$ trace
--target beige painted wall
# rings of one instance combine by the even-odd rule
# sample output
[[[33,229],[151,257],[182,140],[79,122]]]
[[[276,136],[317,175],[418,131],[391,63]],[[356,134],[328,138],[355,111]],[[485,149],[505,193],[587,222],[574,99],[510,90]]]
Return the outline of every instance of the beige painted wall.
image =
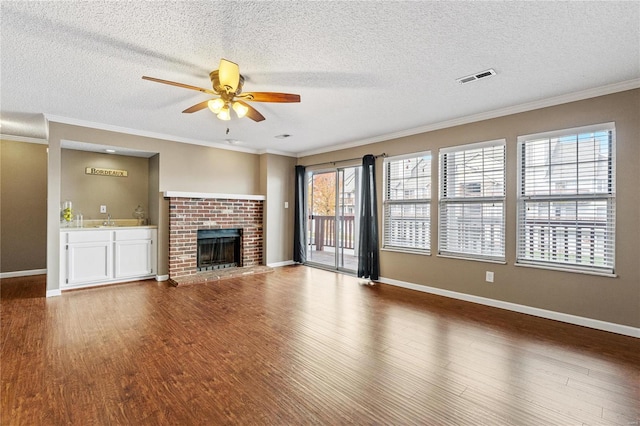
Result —
[[[506,265],[443,258],[436,255],[437,233],[434,228],[432,244],[435,252],[430,257],[383,251],[381,255],[381,273],[383,277],[418,284],[635,327],[640,327],[640,200],[640,124],[640,89],[513,115],[300,159],[299,164],[312,164],[357,157],[368,153],[396,155],[430,149],[435,154],[442,147],[502,138],[507,140],[507,229]],[[516,139],[520,135],[575,127],[611,121],[617,124],[617,220],[616,261],[617,278],[611,278],[514,266],[515,255]],[[157,173],[157,204],[159,231],[166,245],[166,231],[160,222],[168,210],[160,193],[165,190],[267,194],[277,185],[269,186],[270,164],[278,164],[279,160],[272,161],[269,157],[214,149],[73,126],[50,123],[48,197],[49,195],[47,264],[49,275],[48,290],[58,289],[58,208],[60,201],[60,141],[64,139],[133,148],[160,153],[150,168],[150,176]],[[292,238],[281,235],[282,247],[273,241],[275,231],[267,230],[267,245],[275,257],[267,260],[277,259],[279,251],[289,261],[292,249],[283,247]],[[494,270],[495,284],[484,283],[485,270]],[[278,219],[277,208],[267,221],[283,221],[282,226],[293,219]],[[380,189],[382,180],[380,158],[377,172]],[[434,199],[432,213],[436,224],[437,205]],[[434,184],[437,188],[437,164],[434,164]],[[286,191],[293,198],[293,182]],[[290,216],[293,202],[290,198]],[[379,201],[383,197],[379,188]]]
[[[159,166],[161,157],[157,154],[149,159],[149,192],[148,205],[150,206],[149,213],[149,222],[158,226],[158,235],[169,236],[169,205],[168,200],[165,200],[163,194],[159,188],[159,179],[160,171]],[[165,260],[168,259],[168,242],[165,244],[158,244],[158,259],[163,261],[158,261],[158,276],[168,276],[168,262]],[[159,240],[160,243],[165,240]]]
[[[148,159],[148,197],[147,206],[158,206],[158,198],[160,194],[159,185],[159,155],[157,154]],[[157,208],[149,209],[148,215],[149,223],[157,225],[159,224],[159,212]]]
[[[428,256],[381,251],[381,277],[422,285],[634,327],[640,326],[640,89],[615,94],[507,116],[368,145],[299,159],[299,164],[306,165],[357,157],[370,153],[394,155],[430,150],[437,159],[438,148],[505,138],[507,143],[506,264],[496,264],[474,261],[437,257],[437,198],[432,199],[432,255]],[[616,125],[617,184],[616,233],[616,278],[514,266],[516,245],[517,136],[589,125],[614,121]],[[382,159],[378,159],[377,168],[378,197],[381,223],[382,187]],[[491,284],[485,282],[485,271],[495,271],[495,282]],[[438,165],[436,160],[433,170],[433,187],[438,188]]]
[[[50,135],[50,140],[55,137],[58,141],[66,140],[129,148],[159,154],[158,163],[159,191],[183,191],[246,194],[257,194],[259,190],[259,156],[255,154],[245,153],[133,135],[51,122],[49,128],[55,132]]]
[[[259,183],[259,191],[260,195],[264,195],[266,198],[267,192],[267,173],[268,169],[267,164],[267,154],[262,154],[264,155],[260,155],[259,162],[260,166]],[[268,255],[269,255],[267,247],[268,233],[269,229],[268,224],[268,204],[269,200],[265,199],[264,203],[263,216],[263,262],[268,265]]]
[[[261,168],[261,190],[266,197],[265,206],[265,260],[266,264],[276,264],[292,261],[293,249],[294,173],[296,162],[295,158],[263,153],[260,160]],[[285,202],[289,204],[285,209]]]
[[[149,159],[145,158],[63,149],[61,155],[61,199],[73,201],[73,210],[77,214],[82,212],[84,219],[96,219],[105,220],[108,215],[99,213],[99,205],[106,205],[108,213],[115,219],[132,219],[134,210],[140,205],[148,218],[149,182]],[[84,172],[86,167],[102,168],[118,170],[126,170],[128,175],[124,177],[89,175]]]
[[[47,235],[47,291],[53,293],[59,290],[59,225],[58,221],[61,196],[62,171],[62,141],[71,141],[127,148],[158,154],[149,163],[148,175],[149,205],[148,209],[150,218],[157,217],[158,231],[158,275],[165,275],[168,270],[168,222],[163,219],[168,216],[168,204],[161,195],[165,191],[176,191],[245,194],[260,194],[260,160],[258,155],[170,141],[78,126],[49,122],[48,202],[47,207],[48,230]]]
[[[46,218],[47,146],[43,144],[29,143],[0,140],[0,273],[46,269]]]

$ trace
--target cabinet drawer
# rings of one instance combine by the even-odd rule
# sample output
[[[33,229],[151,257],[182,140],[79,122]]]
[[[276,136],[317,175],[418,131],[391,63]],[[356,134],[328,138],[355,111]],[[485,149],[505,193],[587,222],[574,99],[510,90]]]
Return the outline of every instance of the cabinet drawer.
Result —
[[[143,240],[152,239],[152,229],[130,229],[126,230],[115,230],[115,241],[138,240]]]
[[[67,243],[74,243],[97,242],[106,242],[110,241],[110,231],[83,231],[79,232],[67,232]]]

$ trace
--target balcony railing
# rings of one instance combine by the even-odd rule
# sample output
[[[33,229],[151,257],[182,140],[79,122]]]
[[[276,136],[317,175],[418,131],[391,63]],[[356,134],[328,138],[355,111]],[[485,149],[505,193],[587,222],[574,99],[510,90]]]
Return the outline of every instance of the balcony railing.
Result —
[[[605,267],[610,266],[610,254],[613,249],[613,243],[606,222],[592,221],[568,221],[526,220],[520,236],[521,246],[521,253],[526,259],[535,260],[557,261]]]
[[[315,247],[315,251],[321,251],[326,247],[336,247],[336,224],[342,227],[340,235],[341,235],[340,247],[347,249],[354,249],[355,233],[355,216],[339,216],[336,222],[336,216],[329,216],[309,215],[311,236],[310,240]]]

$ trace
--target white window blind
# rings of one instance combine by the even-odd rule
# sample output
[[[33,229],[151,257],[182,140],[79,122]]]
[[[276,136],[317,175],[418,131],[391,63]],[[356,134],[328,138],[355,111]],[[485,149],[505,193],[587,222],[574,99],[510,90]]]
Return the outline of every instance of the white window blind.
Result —
[[[566,269],[584,270],[605,273],[614,273],[615,225],[615,195],[614,126],[612,123],[539,135],[518,137],[519,162],[517,262]]]
[[[439,254],[483,260],[505,261],[505,216],[504,211],[505,189],[505,140],[499,140],[446,148],[439,151],[440,167],[439,230]]]
[[[383,247],[402,250],[424,252],[428,253],[430,249],[430,231],[431,217],[430,212],[431,190],[431,155],[429,151],[420,153],[386,158],[384,162],[385,178]]]

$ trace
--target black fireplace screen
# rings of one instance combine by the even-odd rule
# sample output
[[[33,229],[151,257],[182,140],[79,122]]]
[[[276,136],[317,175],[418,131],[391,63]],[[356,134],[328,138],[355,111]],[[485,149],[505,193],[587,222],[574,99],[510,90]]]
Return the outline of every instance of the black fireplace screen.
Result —
[[[242,266],[240,253],[241,243],[242,229],[216,229],[212,230],[198,230],[197,237],[197,267],[199,271],[211,270]]]

